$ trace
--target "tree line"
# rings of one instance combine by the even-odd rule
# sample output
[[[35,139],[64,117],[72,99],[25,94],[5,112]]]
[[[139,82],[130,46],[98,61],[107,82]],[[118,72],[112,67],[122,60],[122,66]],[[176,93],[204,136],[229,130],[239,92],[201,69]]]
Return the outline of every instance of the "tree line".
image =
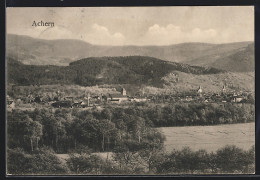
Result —
[[[183,126],[206,125],[231,124],[236,123],[241,123],[254,122],[255,118],[254,114],[255,112],[255,106],[252,104],[246,104],[224,103],[199,103],[193,102],[195,103],[188,103],[168,104],[162,107],[158,105],[151,108],[144,108],[143,115],[148,119],[153,122],[155,127],[162,127]],[[132,111],[133,114],[136,111]]]
[[[84,145],[96,151],[110,151],[122,143],[129,140],[137,142],[141,144],[152,136],[155,138],[155,134],[159,133],[154,127],[192,126],[195,125],[212,125],[238,123],[254,122],[254,105],[250,104],[219,104],[215,103],[209,104],[183,103],[178,104],[170,104],[163,106],[137,106],[133,105],[124,108],[120,107],[107,107],[102,110],[98,110],[94,108],[91,110],[69,109],[36,109],[33,111],[23,111],[17,109],[7,113],[8,140],[8,144],[10,148],[21,147],[29,151],[33,151],[39,147],[44,145],[53,148],[56,153],[67,153],[71,150],[76,149],[78,145]],[[158,138],[162,141],[164,137],[162,135]]]
[[[194,151],[187,147],[180,150],[174,150],[170,153],[156,150],[155,149],[148,153],[148,150],[140,150],[138,151],[129,149],[128,151],[123,150],[119,151],[115,151],[110,159],[105,159],[97,155],[93,154],[86,148],[82,151],[70,153],[68,159],[61,161],[50,148],[43,147],[33,153],[28,154],[22,148],[8,149],[7,152],[7,165],[8,173],[17,175],[28,174],[58,175],[73,174],[80,175],[78,174],[106,175],[113,174],[111,175],[149,174],[147,175],[156,174],[168,175],[175,174],[210,174],[247,173],[254,173],[255,161],[255,150],[253,145],[249,150],[243,150],[235,146],[228,145],[213,152],[208,152],[202,149],[203,150]]]
[[[164,136],[161,134],[142,118],[134,115],[123,114],[123,116],[113,117],[111,112],[105,109],[102,111],[82,111],[74,109],[59,109],[55,110],[51,109],[36,109],[33,111],[23,111],[17,109],[7,113],[8,148],[13,148],[20,147],[28,152],[32,152],[40,147],[45,146],[51,147],[56,153],[67,153],[76,149],[80,146],[85,146],[90,148],[97,152],[111,151],[113,149],[120,146],[126,142],[135,142],[142,145],[145,142],[152,142],[158,139],[158,142],[163,143]]]

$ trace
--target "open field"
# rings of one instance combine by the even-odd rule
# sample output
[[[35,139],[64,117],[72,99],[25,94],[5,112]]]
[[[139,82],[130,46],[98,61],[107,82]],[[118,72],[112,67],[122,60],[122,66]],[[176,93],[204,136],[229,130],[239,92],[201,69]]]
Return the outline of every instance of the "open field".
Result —
[[[170,152],[174,149],[179,150],[186,146],[187,146],[194,150],[204,149],[208,151],[214,151],[226,145],[235,145],[240,148],[247,150],[253,145],[255,144],[255,123],[247,123],[243,124],[232,124],[228,125],[206,126],[179,127],[168,127],[158,128],[166,137],[165,145],[166,151]]]
[[[193,150],[206,149],[208,152],[215,151],[227,145],[235,145],[240,148],[247,150],[251,148],[255,143],[255,123],[244,123],[242,124],[235,124],[223,125],[207,126],[173,127],[169,127],[157,128],[166,136],[165,147],[167,152],[171,152],[173,149],[180,150],[184,147],[189,147]],[[108,158],[111,159],[111,152],[106,153],[92,153],[98,155],[104,159]],[[63,161],[69,158],[68,154],[56,154]]]

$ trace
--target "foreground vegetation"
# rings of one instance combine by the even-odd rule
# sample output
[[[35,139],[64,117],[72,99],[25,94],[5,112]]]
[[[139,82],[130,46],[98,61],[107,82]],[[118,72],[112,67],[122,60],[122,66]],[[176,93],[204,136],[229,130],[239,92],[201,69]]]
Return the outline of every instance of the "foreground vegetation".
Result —
[[[68,159],[64,162],[57,158],[52,150],[45,147],[38,150],[33,153],[28,153],[19,148],[12,149],[8,149],[8,164],[7,166],[9,174],[89,174],[169,174],[203,174],[208,173],[212,174],[225,173],[254,173],[254,163],[255,151],[253,146],[249,151],[245,151],[235,146],[227,146],[217,150],[216,152],[209,153],[205,150],[193,151],[189,148],[186,147],[178,151],[174,150],[170,153],[165,153],[159,149],[155,148],[147,154],[147,151],[130,149],[127,151],[122,150],[114,152],[111,159],[106,159],[99,157],[101,156],[91,154],[88,148],[84,148],[74,153],[70,153]]]

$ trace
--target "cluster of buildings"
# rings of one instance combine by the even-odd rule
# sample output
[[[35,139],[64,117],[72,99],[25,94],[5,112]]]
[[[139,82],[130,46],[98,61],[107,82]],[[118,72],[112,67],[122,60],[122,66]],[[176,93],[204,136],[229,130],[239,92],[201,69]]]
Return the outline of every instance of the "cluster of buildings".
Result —
[[[144,102],[150,100],[149,98],[142,96],[137,97],[127,96],[126,92],[127,91],[123,88],[122,87],[121,94],[109,94],[108,102],[109,100],[112,103],[118,103],[130,101],[131,102]]]
[[[227,92],[225,84],[222,89],[219,93],[204,93],[201,87],[201,86],[194,92],[185,93],[184,95],[178,96],[180,100],[185,101],[193,101],[198,100],[196,101],[211,102],[231,102],[235,103],[246,102],[247,100],[247,96],[251,93],[245,92]]]
[[[144,102],[150,99],[146,98],[147,97],[132,97],[127,95],[125,88],[122,88],[120,94],[119,93],[115,94],[110,94],[106,95],[102,94],[98,96],[99,95],[91,96],[90,96],[89,92],[88,95],[82,99],[78,100],[74,100],[73,97],[65,97],[65,100],[55,102],[51,104],[54,107],[75,107],[80,108],[90,107],[95,105],[99,105],[103,103],[108,103],[117,104],[131,102]]]
[[[180,101],[189,102],[193,101],[200,102],[233,102],[235,103],[246,102],[248,94],[243,92],[237,92],[227,93],[225,85],[219,93],[209,94],[204,93],[202,88],[200,85],[199,88],[193,91],[189,92],[180,92],[179,94],[169,95],[165,95],[135,96],[129,96],[124,88],[121,89],[120,93],[113,94],[109,94],[105,95],[103,94],[91,96],[89,93],[82,98],[75,98],[70,96],[64,97],[59,96],[59,92],[58,94],[52,98],[48,97],[44,97],[36,95],[35,97],[29,95],[24,103],[38,103],[47,104],[57,108],[62,107],[72,108],[74,107],[78,108],[82,108],[94,106],[109,103],[113,104],[117,104],[133,102],[145,102],[149,101],[154,102],[176,102]],[[7,108],[15,108],[15,101],[7,95]]]

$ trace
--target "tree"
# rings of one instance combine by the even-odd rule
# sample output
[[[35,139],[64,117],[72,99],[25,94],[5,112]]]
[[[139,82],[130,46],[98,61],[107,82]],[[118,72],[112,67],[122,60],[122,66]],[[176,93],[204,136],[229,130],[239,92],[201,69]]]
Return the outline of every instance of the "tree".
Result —
[[[253,104],[255,104],[255,100],[252,94],[249,94],[247,97],[247,102]]]
[[[119,145],[115,148],[114,147],[114,152],[112,156],[114,161],[116,161],[119,165],[119,169],[124,171],[128,173],[132,173],[134,174],[138,169],[138,171],[144,168],[141,162],[141,159],[139,153],[140,148],[141,150],[141,145],[137,142],[129,139],[119,143],[121,144]]]
[[[48,111],[43,114],[42,115],[43,135],[43,143],[51,147],[55,150],[57,150],[58,144],[58,132],[61,126],[61,124],[55,116],[55,115]]]
[[[217,157],[215,153],[211,152],[211,153],[207,155],[207,160],[208,164],[207,162],[208,168],[212,169],[211,170],[211,173],[216,173],[217,171]]]
[[[142,159],[143,162],[144,160],[145,165],[147,168],[149,172],[153,172],[155,169],[156,164],[163,158],[164,148],[164,142],[165,138],[162,134],[155,130],[151,129],[150,129],[148,134],[146,135],[146,139],[143,140],[142,144],[142,148],[139,152],[139,154]]]
[[[115,130],[115,125],[114,123],[110,121],[105,119],[106,120],[100,120],[98,125],[99,127],[99,131],[102,135],[102,150],[105,151],[105,138],[107,138],[109,144],[109,141],[111,132]]]
[[[12,149],[7,149],[7,173],[10,174],[25,174],[31,171],[30,169],[31,169],[29,162],[30,162],[31,155],[25,153],[25,151],[21,148],[16,148]]]
[[[116,128],[118,129],[119,135],[118,133],[119,137],[119,141],[121,141],[127,130],[127,126],[125,122],[121,119],[117,119],[115,122]]]
[[[20,148],[10,149],[7,150],[7,171],[9,174],[16,175],[33,175],[38,174],[42,175],[43,174],[45,175],[50,174],[55,175],[60,174],[64,174],[69,172],[65,165],[57,158],[53,151],[45,147],[43,147],[31,154],[27,154],[24,150]]]
[[[106,108],[103,110],[102,109],[101,115],[103,119],[107,119],[111,121],[113,116],[113,114],[110,109]]]
[[[240,171],[240,173],[243,169],[244,164],[243,163],[245,155],[243,152],[243,150],[233,145],[233,146],[228,145],[223,148],[219,149],[216,154],[217,158],[216,157],[217,168],[219,168],[221,172],[233,173],[236,171]]]
[[[76,119],[75,119],[71,125],[71,136],[73,137],[74,141],[74,146],[75,150],[77,148],[77,144],[80,143],[84,145],[86,145],[92,148],[96,147],[98,139],[98,129],[99,129],[98,125],[99,121],[93,118],[80,119],[78,118]],[[95,141],[95,145],[94,143]]]
[[[104,160],[98,156],[97,155],[93,155],[91,154],[89,149],[87,148],[85,148],[89,150],[85,151],[81,151],[78,153],[73,153],[69,154],[69,159],[67,160],[67,164],[72,173],[79,174],[101,174],[102,172],[103,167],[105,164]]]
[[[142,134],[145,134],[146,133],[145,120],[142,118],[135,116],[130,116],[130,118],[128,122],[127,121],[128,131],[131,133],[136,137],[137,137],[139,143],[141,142]]]
[[[27,118],[25,121],[25,125],[24,129],[25,129],[24,137],[30,141],[31,151],[34,151],[34,143],[36,140],[36,149],[38,149],[38,142],[40,138],[42,135],[42,126],[39,122],[35,121],[34,122],[31,118]]]

